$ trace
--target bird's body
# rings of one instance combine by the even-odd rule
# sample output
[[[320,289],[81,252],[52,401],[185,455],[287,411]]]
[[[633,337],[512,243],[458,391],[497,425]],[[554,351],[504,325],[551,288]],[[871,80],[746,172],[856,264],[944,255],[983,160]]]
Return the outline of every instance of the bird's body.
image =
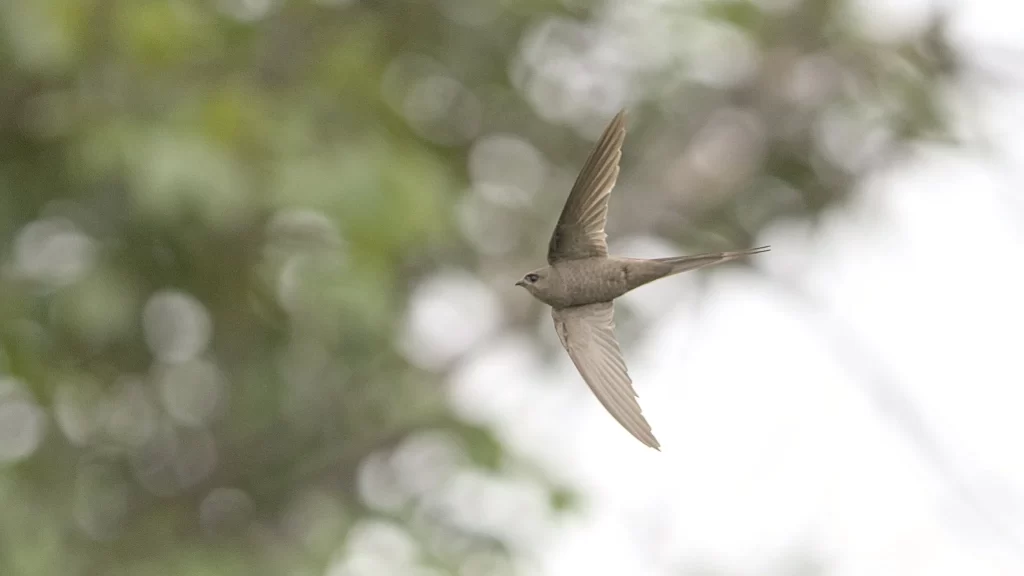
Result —
[[[652,266],[644,261],[610,257],[599,257],[559,262],[536,272],[539,276],[549,279],[545,290],[534,293],[535,297],[556,309],[610,301],[641,285],[665,275],[669,267],[664,265]]]
[[[537,299],[556,309],[611,301],[634,289],[659,279],[707,265],[724,261],[743,255],[759,253],[762,249],[751,251],[722,253],[655,259],[640,259],[616,257],[599,257],[562,261],[534,272],[540,277],[549,279],[544,289],[532,293]]]
[[[750,250],[653,259],[637,259],[608,256],[605,229],[608,199],[617,177],[625,131],[625,114],[623,110],[611,122],[588,159],[571,191],[549,244],[548,265],[527,274],[516,284],[525,288],[537,299],[551,306],[556,332],[564,348],[598,399],[619,423],[644,444],[659,449],[659,444],[642,414],[614,333],[613,301],[629,291],[663,277],[767,251],[767,246]]]

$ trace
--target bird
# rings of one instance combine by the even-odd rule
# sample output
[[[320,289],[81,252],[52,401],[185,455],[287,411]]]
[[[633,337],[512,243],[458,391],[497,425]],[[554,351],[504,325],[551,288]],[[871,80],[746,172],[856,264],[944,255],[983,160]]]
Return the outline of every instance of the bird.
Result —
[[[550,306],[556,333],[571,360],[597,399],[618,423],[643,444],[660,451],[660,444],[643,414],[614,331],[614,300],[638,287],[665,277],[769,251],[770,245],[746,250],[652,259],[623,258],[609,255],[605,230],[610,194],[617,180],[622,147],[626,131],[626,110],[622,109],[611,121],[598,140],[572,187],[549,242],[547,256],[548,265],[525,274],[515,285],[524,288],[536,299]]]

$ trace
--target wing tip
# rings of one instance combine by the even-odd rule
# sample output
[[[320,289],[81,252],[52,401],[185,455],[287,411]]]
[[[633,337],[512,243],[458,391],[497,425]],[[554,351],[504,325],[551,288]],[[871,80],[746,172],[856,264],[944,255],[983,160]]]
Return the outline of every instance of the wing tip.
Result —
[[[628,112],[626,108],[622,108],[615,116],[611,122],[611,126],[614,126],[620,133],[621,131],[623,138],[626,131],[627,122],[628,118]]]
[[[642,429],[633,435],[639,440],[649,447],[661,453],[661,445],[653,433],[648,423],[646,430]],[[646,424],[646,419],[641,414],[641,418],[643,418]]]

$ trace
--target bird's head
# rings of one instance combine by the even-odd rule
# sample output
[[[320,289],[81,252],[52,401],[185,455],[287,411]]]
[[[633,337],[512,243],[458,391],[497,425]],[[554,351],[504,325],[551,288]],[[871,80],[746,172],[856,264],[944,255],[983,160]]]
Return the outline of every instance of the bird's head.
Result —
[[[522,287],[532,294],[536,296],[548,289],[550,278],[550,270],[546,268],[542,268],[528,273],[520,280],[515,285]]]

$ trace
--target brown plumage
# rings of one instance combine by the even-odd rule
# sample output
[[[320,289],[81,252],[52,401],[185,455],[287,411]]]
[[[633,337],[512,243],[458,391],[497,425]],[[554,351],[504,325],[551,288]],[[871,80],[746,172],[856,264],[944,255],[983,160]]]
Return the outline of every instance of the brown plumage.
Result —
[[[516,284],[523,287],[539,300],[551,306],[556,332],[573,362],[598,399],[617,421],[640,441],[658,450],[660,445],[642,414],[614,333],[613,300],[638,287],[663,277],[767,251],[767,246],[744,251],[726,252],[645,260],[608,256],[605,230],[609,196],[618,176],[622,145],[625,135],[625,110],[618,113],[604,132],[586,162],[569,195],[549,244],[548,266],[529,272]]]

